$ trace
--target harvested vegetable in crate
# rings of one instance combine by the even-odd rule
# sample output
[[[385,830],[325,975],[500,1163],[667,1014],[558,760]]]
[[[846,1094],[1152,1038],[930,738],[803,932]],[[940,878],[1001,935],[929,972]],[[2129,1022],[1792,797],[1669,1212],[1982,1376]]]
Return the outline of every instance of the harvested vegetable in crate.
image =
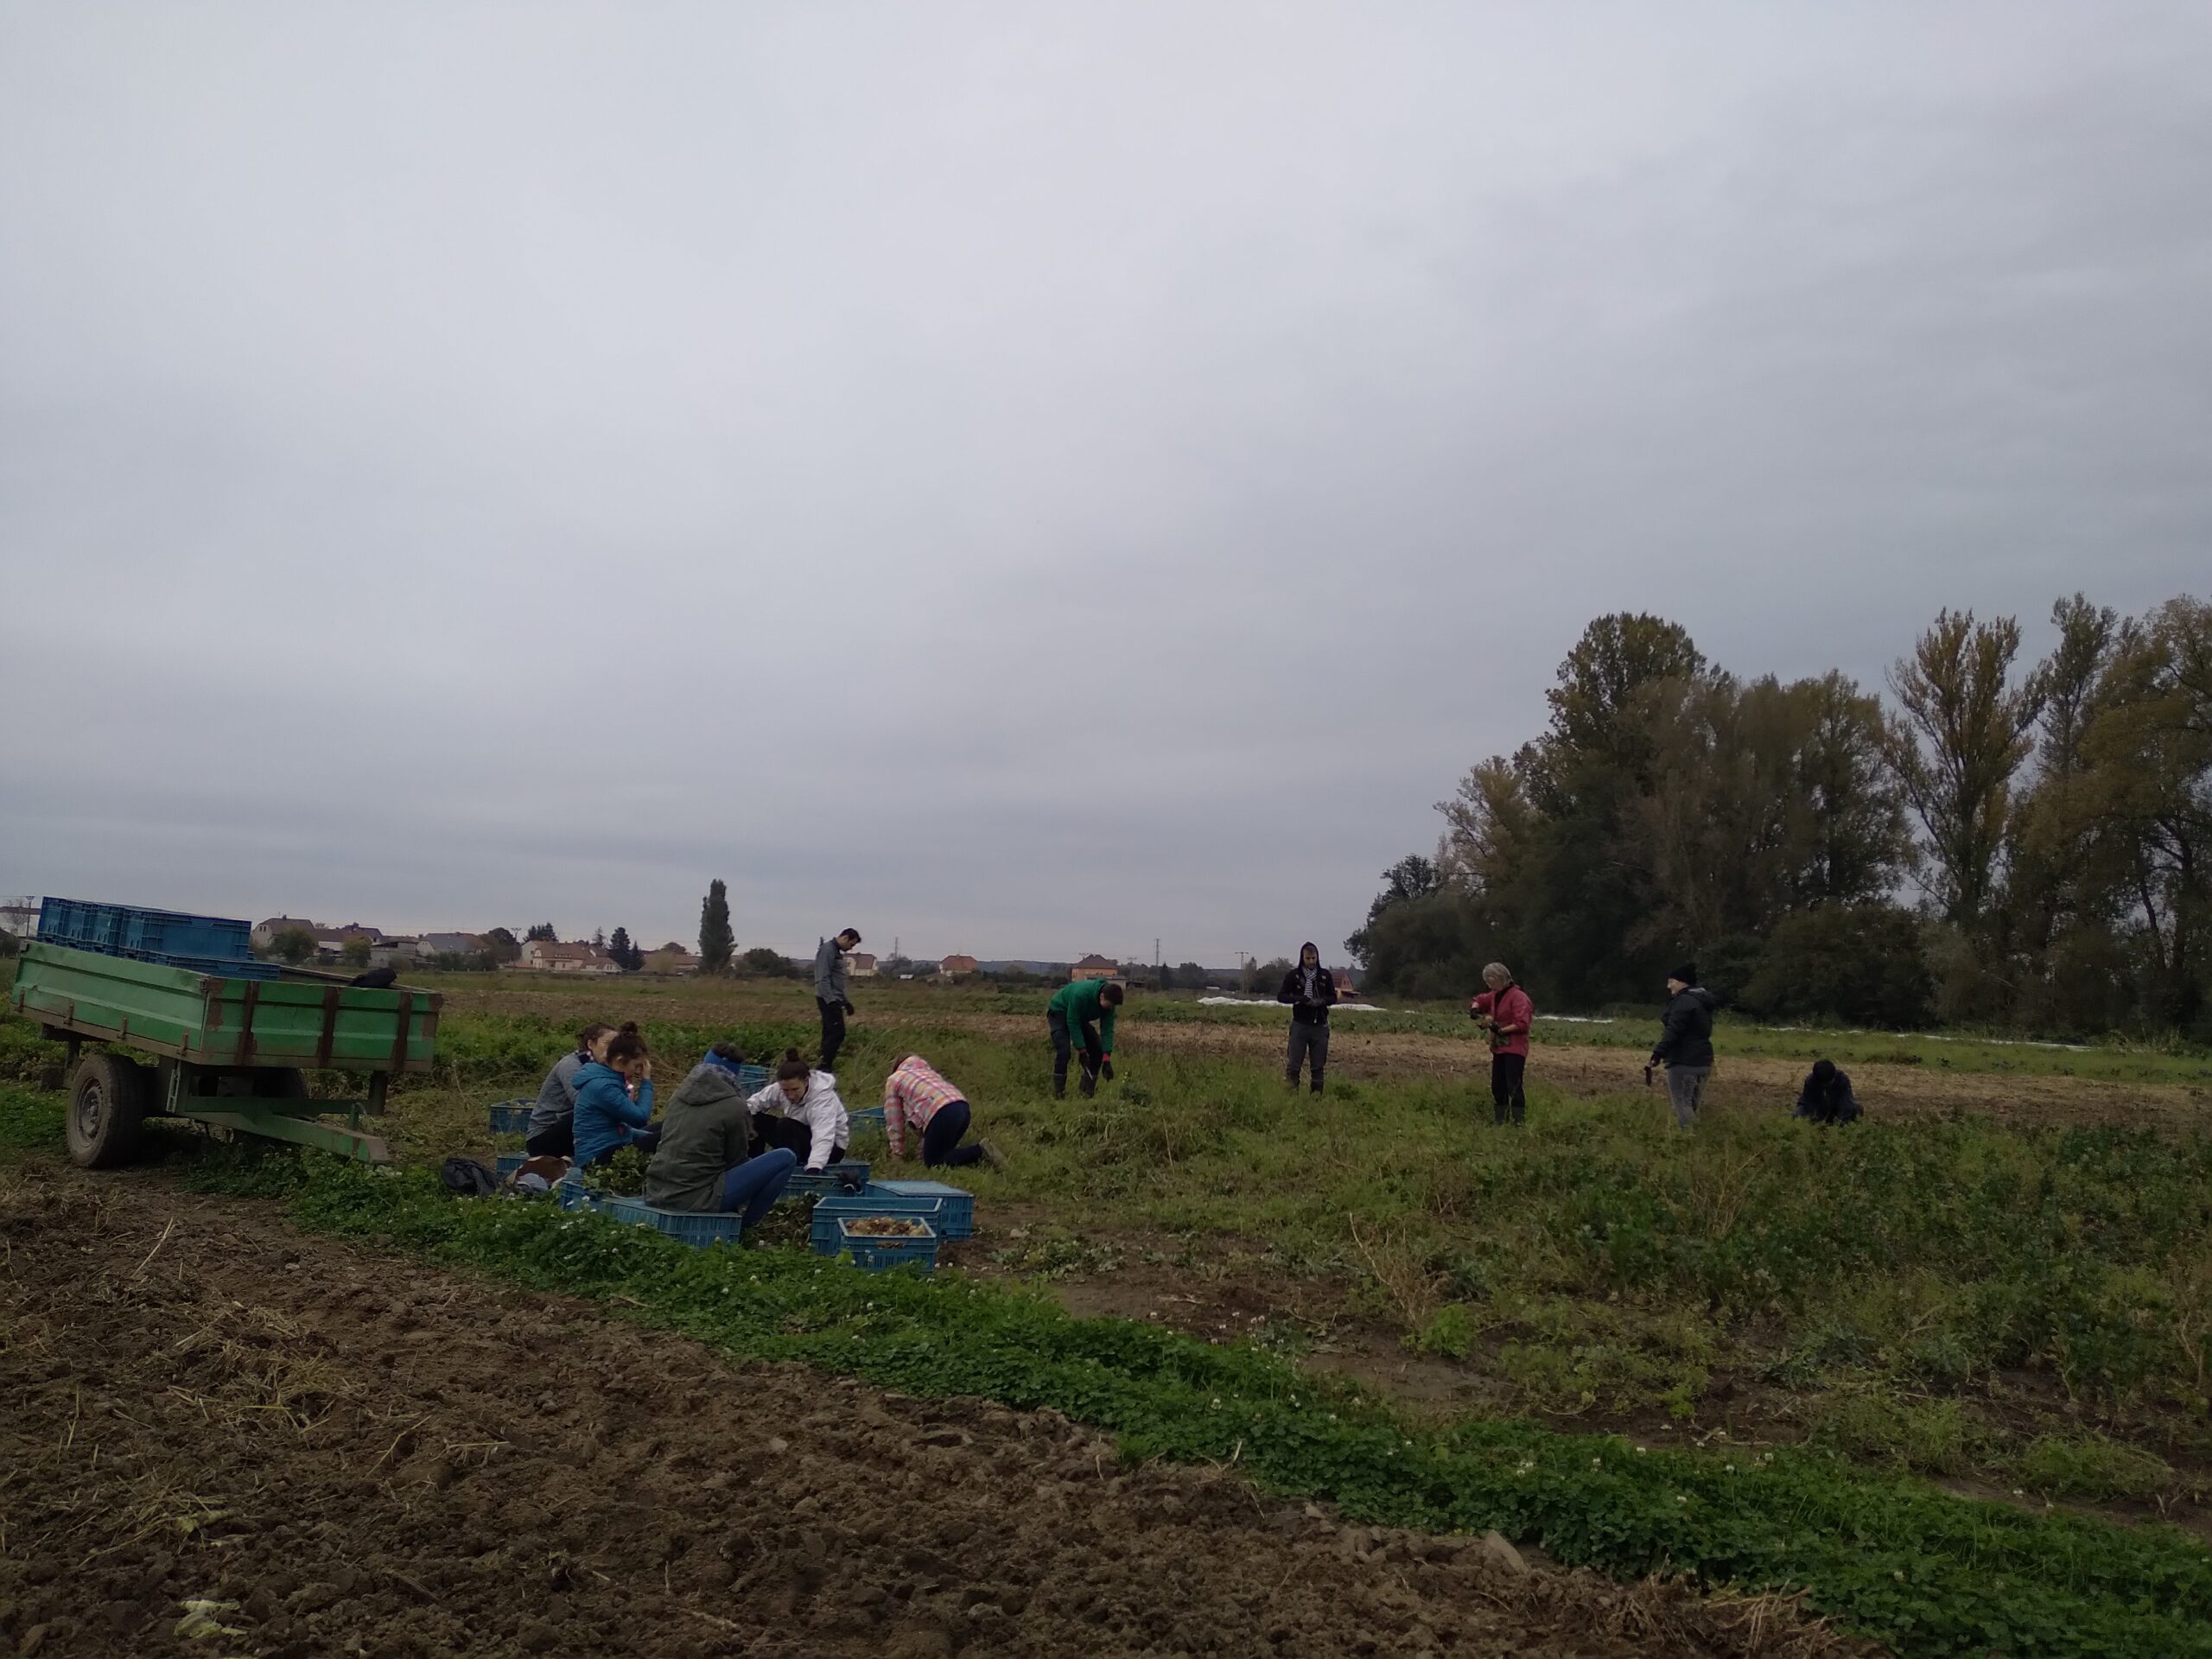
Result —
[[[887,1216],[852,1218],[846,1223],[847,1234],[881,1238],[918,1238],[928,1236],[930,1230],[925,1224],[913,1218]]]

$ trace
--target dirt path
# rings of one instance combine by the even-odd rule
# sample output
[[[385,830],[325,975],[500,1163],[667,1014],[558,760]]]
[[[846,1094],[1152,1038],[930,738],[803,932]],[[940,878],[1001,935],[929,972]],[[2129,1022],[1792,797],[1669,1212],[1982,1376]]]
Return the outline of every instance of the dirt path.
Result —
[[[94,1177],[37,1165],[0,1173],[0,1642],[17,1655],[368,1656],[516,1655],[1064,1656],[1068,1654],[1813,1656],[1860,1652],[1767,1603],[1725,1602],[1506,1563],[1476,1542],[1344,1528],[1317,1509],[1264,1500],[1225,1471],[1117,1471],[1109,1443],[1052,1415],[906,1400],[793,1368],[727,1365],[696,1344],[607,1319],[577,1303],[486,1287],[296,1233],[263,1206],[188,1197],[156,1174]],[[179,1634],[191,1599],[229,1634]]]

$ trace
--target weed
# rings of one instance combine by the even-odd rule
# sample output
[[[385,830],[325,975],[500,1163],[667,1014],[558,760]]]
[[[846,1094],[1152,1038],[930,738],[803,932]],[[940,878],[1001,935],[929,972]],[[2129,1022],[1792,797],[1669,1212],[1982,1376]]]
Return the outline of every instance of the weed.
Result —
[[[1949,1399],[1916,1399],[1878,1391],[1832,1397],[1819,1411],[1812,1426],[1811,1442],[1861,1462],[1878,1464],[1925,1474],[1952,1475],[1963,1471],[1968,1462],[1968,1425],[1959,1402]]]
[[[1476,1334],[1475,1321],[1463,1305],[1453,1304],[1440,1308],[1422,1331],[1410,1340],[1410,1345],[1418,1351],[1453,1359],[1465,1359],[1471,1349]]]
[[[2011,1472],[2023,1488],[2050,1497],[2149,1499],[2172,1484],[2173,1472],[2164,1461],[2146,1452],[2094,1435],[2044,1434],[2034,1439],[2010,1461]]]

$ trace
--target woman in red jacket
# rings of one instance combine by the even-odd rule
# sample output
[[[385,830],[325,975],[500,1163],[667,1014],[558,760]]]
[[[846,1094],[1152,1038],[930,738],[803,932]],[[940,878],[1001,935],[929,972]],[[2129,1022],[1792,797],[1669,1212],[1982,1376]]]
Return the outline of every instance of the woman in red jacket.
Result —
[[[1489,989],[1471,1000],[1471,1016],[1485,1029],[1491,1050],[1491,1077],[1495,1125],[1503,1126],[1509,1120],[1517,1127],[1525,1122],[1525,1072],[1533,1017],[1533,1003],[1502,963],[1492,963],[1484,969],[1483,978]]]

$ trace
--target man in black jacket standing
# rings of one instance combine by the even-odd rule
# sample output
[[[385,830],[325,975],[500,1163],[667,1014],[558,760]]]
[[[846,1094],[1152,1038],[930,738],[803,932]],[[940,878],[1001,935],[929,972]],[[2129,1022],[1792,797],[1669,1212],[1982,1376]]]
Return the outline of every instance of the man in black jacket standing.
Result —
[[[1312,1093],[1322,1094],[1329,1040],[1329,1009],[1338,999],[1332,975],[1320,963],[1317,946],[1310,940],[1302,946],[1298,964],[1287,974],[1278,993],[1277,1001],[1292,1005],[1287,1066],[1287,1083],[1294,1090],[1299,1084],[1301,1065],[1309,1062]]]
[[[1698,984],[1695,963],[1685,963],[1674,969],[1667,982],[1669,996],[1661,1037],[1651,1052],[1650,1064],[1665,1065],[1669,1095],[1677,1126],[1686,1129],[1694,1127],[1704,1090],[1715,1058],[1711,1036],[1716,999]]]

